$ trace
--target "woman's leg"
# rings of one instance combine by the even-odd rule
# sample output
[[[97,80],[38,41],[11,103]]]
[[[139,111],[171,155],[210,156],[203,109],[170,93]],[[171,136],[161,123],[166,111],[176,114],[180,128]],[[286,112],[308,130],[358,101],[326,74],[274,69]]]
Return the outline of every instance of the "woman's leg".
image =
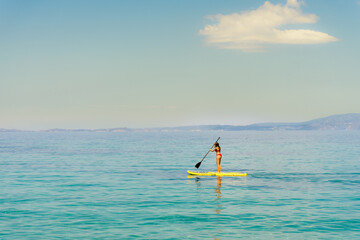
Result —
[[[221,170],[221,161],[222,157],[221,156],[217,156],[216,162],[217,160],[217,167],[219,173]]]

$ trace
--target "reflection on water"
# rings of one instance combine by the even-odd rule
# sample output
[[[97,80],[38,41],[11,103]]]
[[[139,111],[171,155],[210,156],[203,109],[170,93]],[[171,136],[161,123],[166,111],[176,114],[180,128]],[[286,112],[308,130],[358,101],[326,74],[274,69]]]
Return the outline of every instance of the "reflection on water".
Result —
[[[217,179],[217,186],[215,190],[217,199],[216,198],[217,206],[215,210],[216,213],[219,214],[221,213],[222,206],[221,205],[221,187],[222,181],[220,176],[218,176]]]
[[[222,180],[221,176],[218,176],[217,179],[214,191],[215,189],[216,198],[214,199],[216,204],[215,203],[215,207],[214,212],[220,217],[221,212],[223,208],[222,205],[221,201],[222,195],[221,189],[222,185]],[[222,226],[221,221],[214,225],[216,225],[217,233],[215,237],[214,235],[214,240],[218,240],[222,239],[218,236],[223,233],[222,228]],[[201,177],[197,176],[193,176],[189,175],[188,178],[192,178],[195,180],[197,192],[198,191],[201,189]],[[207,177],[206,179],[208,180],[209,178]],[[205,179],[202,181],[206,181]]]
[[[216,200],[215,213],[217,214],[221,214],[222,207],[221,200],[221,189],[222,181],[221,176],[218,176],[217,179],[217,185],[215,189],[216,195]],[[217,227],[218,234],[221,234],[222,232],[222,228],[220,223]],[[216,240],[220,240],[220,238],[218,237],[213,238]]]
[[[221,202],[222,193],[221,192],[222,180],[221,176],[218,176],[217,179],[217,183],[215,189],[216,197],[215,201],[216,199],[217,206],[215,212],[218,214],[222,213],[221,212],[222,207]],[[188,175],[188,178],[194,179],[195,181],[198,192],[201,187],[201,177],[197,176]]]

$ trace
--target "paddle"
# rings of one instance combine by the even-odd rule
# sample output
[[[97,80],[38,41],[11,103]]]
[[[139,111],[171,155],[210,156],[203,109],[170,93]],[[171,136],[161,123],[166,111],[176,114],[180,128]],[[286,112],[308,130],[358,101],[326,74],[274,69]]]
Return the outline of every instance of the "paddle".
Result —
[[[199,163],[198,161],[198,163],[194,166],[197,168],[199,168],[202,162],[206,157],[210,151],[210,149]],[[213,148],[215,144],[219,141],[220,137],[216,140],[216,142],[212,145],[211,150]]]

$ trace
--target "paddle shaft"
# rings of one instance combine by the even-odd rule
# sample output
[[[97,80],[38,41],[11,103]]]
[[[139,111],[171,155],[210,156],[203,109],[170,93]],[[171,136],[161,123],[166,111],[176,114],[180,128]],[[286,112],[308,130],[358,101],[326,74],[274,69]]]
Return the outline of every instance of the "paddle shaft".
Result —
[[[210,151],[210,150],[209,150],[200,162],[195,165],[195,167],[197,167],[198,168],[201,164],[202,162],[206,157]],[[219,141],[220,137],[218,137],[218,138],[214,144],[212,145],[211,149],[213,148],[215,144]]]

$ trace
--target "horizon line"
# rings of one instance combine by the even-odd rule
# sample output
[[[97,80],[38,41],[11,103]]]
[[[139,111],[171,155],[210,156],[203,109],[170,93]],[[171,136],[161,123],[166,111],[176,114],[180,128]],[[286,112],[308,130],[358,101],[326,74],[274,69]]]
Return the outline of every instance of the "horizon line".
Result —
[[[172,126],[150,127],[113,127],[103,128],[105,127],[99,128],[59,128],[57,127],[44,129],[34,130],[26,130],[14,128],[0,128],[0,132],[3,131],[10,131],[33,132],[44,132],[53,130],[74,131],[97,131],[104,130],[121,129],[126,130],[124,129],[133,130],[153,130],[158,129],[175,128],[198,127],[210,127],[217,126],[240,127],[244,127],[261,124],[297,124],[304,123],[320,119],[323,119],[336,116],[355,115],[360,115],[360,113],[348,113],[344,114],[337,114],[329,115],[325,117],[315,118],[310,120],[295,122],[257,122],[249,124],[244,125],[222,124],[206,124],[184,125]]]

